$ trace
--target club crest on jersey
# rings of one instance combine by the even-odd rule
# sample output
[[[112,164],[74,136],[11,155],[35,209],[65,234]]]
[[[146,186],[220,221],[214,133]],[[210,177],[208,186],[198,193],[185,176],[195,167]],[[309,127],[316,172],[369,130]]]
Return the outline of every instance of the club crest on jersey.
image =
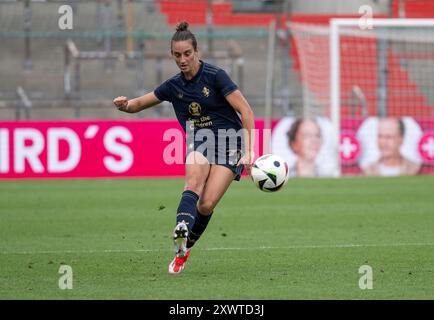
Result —
[[[201,108],[200,104],[196,102],[191,102],[189,106],[189,112],[192,116],[196,116],[196,117],[201,115]]]
[[[203,88],[202,92],[205,97],[209,97],[210,91],[207,87],[203,87]]]
[[[182,92],[178,92],[177,98],[178,97],[180,99],[184,98],[183,97],[183,93]]]

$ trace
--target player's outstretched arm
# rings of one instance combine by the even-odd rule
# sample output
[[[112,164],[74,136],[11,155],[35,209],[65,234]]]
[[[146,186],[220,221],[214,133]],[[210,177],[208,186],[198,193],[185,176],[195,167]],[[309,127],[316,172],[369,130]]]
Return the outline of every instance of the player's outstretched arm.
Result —
[[[244,135],[245,145],[244,156],[240,160],[238,164],[245,164],[247,174],[250,174],[250,167],[253,162],[254,156],[254,115],[252,110],[249,104],[243,95],[240,90],[236,90],[225,97],[227,100],[234,109],[241,115],[241,119],[244,130]]]
[[[155,95],[153,91],[142,96],[129,100],[124,96],[120,96],[114,99],[113,102],[118,109],[118,110],[129,113],[135,113],[159,104],[161,102]]]

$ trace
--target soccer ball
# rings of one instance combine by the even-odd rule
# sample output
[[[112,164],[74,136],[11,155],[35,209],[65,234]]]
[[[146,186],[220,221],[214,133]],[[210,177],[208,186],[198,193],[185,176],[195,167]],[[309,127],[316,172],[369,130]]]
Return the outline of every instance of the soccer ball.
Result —
[[[288,179],[288,166],[286,162],[280,157],[276,155],[271,154],[267,154],[258,158],[254,163],[251,168],[251,177],[254,182],[259,189],[265,192],[274,192],[279,190],[287,183]]]

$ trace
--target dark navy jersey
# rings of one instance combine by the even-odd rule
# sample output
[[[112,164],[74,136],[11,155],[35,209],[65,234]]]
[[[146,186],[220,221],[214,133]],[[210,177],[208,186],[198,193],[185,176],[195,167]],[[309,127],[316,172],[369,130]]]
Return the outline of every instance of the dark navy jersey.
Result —
[[[237,89],[237,85],[232,81],[224,70],[202,61],[198,73],[191,80],[187,80],[181,72],[168,80],[155,89],[154,94],[161,101],[166,101],[171,102],[178,120],[185,131],[187,121],[194,121],[195,130],[202,129],[211,129],[214,133],[218,133],[218,129],[234,129],[237,131],[243,127],[240,118],[237,113],[228,102],[225,97]]]

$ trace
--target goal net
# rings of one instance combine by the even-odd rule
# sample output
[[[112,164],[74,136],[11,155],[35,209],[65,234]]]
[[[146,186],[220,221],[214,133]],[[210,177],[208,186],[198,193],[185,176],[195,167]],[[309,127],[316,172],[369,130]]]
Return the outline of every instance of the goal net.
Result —
[[[387,176],[434,173],[434,19],[382,19],[374,18],[371,25],[363,25],[360,19],[331,19],[329,25],[316,25],[300,23],[291,23],[290,28],[295,44],[297,53],[296,57],[302,81],[303,91],[303,107],[302,118],[319,119],[330,122],[332,137],[323,135],[321,141],[329,140],[329,152],[336,156],[328,161],[335,161],[337,170],[328,175],[352,174],[377,175]]]

